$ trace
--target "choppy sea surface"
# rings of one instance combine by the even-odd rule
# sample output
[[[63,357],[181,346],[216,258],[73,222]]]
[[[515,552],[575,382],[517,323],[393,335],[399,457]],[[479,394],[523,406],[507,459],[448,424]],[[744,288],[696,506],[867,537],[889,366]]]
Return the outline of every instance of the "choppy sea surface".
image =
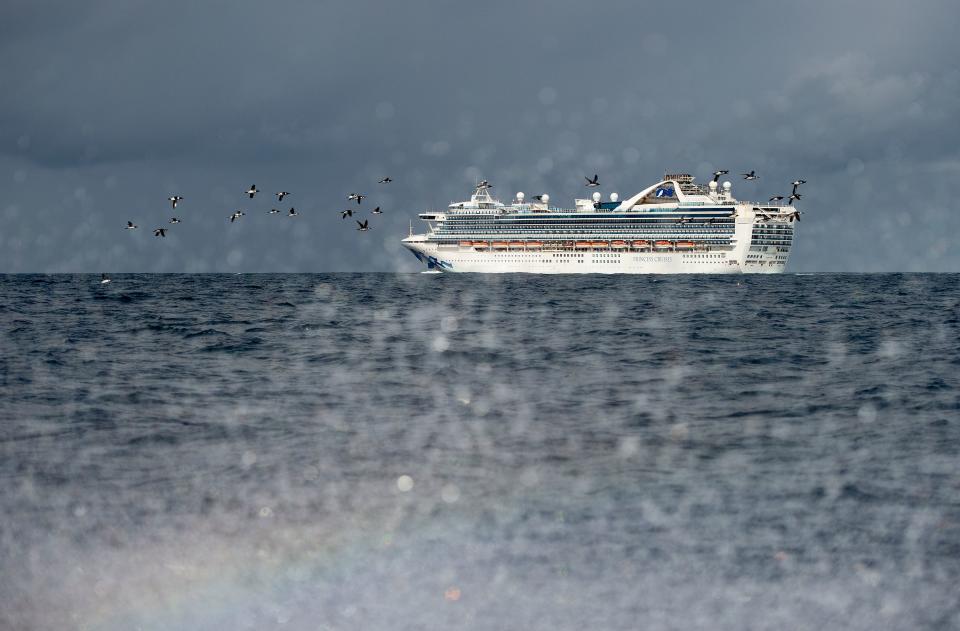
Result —
[[[118,275],[106,286],[92,275],[0,276],[0,629],[732,629],[957,629],[960,620],[960,275],[601,276],[339,275]]]

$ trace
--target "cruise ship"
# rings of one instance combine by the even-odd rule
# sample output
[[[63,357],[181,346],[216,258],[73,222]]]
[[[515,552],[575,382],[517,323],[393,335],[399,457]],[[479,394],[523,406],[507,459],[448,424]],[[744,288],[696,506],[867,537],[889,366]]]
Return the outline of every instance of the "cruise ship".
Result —
[[[605,201],[598,191],[589,199],[576,199],[574,209],[552,208],[548,195],[542,195],[529,202],[520,191],[508,205],[492,197],[488,181],[480,182],[468,201],[450,204],[445,211],[419,213],[429,228],[424,234],[410,234],[401,241],[429,270],[444,272],[503,273],[668,273],[782,273],[787,264],[800,212],[790,204],[745,202],[734,198],[730,181],[719,183],[716,177],[704,187],[688,174],[666,174],[662,180],[621,201],[615,192]]]

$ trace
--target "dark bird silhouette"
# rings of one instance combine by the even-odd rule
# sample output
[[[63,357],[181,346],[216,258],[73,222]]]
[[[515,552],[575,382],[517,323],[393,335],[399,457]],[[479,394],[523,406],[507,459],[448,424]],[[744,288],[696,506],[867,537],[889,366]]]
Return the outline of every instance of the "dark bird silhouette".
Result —
[[[176,224],[181,223],[181,219],[180,219],[176,217],[172,217],[169,222],[171,224]]]
[[[281,212],[278,209],[274,208],[273,208],[269,211],[268,210],[268,214],[277,214]]]
[[[233,213],[229,216],[231,223],[235,222],[236,220],[245,215],[245,214],[242,210],[238,210]]]
[[[365,221],[361,222],[357,219],[358,226],[357,230],[362,231],[366,231],[370,229],[368,225],[368,220],[363,220]]]
[[[129,230],[136,229],[139,227],[130,221],[128,221],[125,229]]]
[[[541,194],[542,195],[537,195],[532,197],[532,199],[538,201],[538,202],[542,202],[543,200],[543,195]]]
[[[377,215],[382,214],[382,212],[379,206],[377,206],[370,212],[373,214]]]
[[[798,193],[794,193],[789,196],[788,201],[791,202],[795,200],[800,200],[802,197],[802,195]]]
[[[743,173],[742,175],[744,180],[754,180],[759,178],[759,176],[755,174],[755,170],[752,170],[748,173]]]
[[[788,217],[791,222],[795,221],[799,222],[800,220],[801,211],[797,210],[795,210],[795,211],[789,214]]]
[[[586,182],[585,187],[599,187],[598,175],[596,173],[592,179],[584,175]]]
[[[718,170],[713,173],[713,182],[718,182],[718,181],[721,176],[729,173],[729,170]]]
[[[252,184],[249,189],[244,192],[252,199],[259,191],[259,189],[257,189],[255,184]]]
[[[290,193],[285,191],[280,191],[282,192],[277,192],[276,194],[278,201],[278,202],[282,202],[285,197],[289,195],[290,195]]]
[[[183,197],[178,195],[175,195],[168,198],[168,201],[170,201],[174,210],[177,207],[178,203],[184,199]]]
[[[352,217],[353,213],[352,209],[348,208],[348,209],[341,211],[342,219],[344,219],[348,217]]]
[[[111,282],[111,279],[104,273],[101,274],[101,279],[100,284],[107,284]]]
[[[155,228],[154,232],[154,236],[159,237],[165,237],[166,235],[166,228]]]
[[[778,201],[782,201],[785,197],[781,195],[777,195],[770,198],[769,199],[770,202]]]
[[[792,185],[795,187],[807,183],[807,181],[805,180],[799,179],[794,181],[793,180]]]
[[[393,181],[392,178],[388,177],[384,177],[379,180],[378,183],[382,184],[383,183],[389,183]]]
[[[347,200],[355,200],[358,204],[359,205],[364,198],[365,200],[366,196],[365,195],[357,193],[352,193],[348,196]]]
[[[293,217],[298,215],[297,210],[296,212],[295,208],[291,207],[288,212],[288,217]]]
[[[480,181],[480,182],[477,186],[478,189],[486,189],[491,188],[494,186],[487,180],[485,179]]]

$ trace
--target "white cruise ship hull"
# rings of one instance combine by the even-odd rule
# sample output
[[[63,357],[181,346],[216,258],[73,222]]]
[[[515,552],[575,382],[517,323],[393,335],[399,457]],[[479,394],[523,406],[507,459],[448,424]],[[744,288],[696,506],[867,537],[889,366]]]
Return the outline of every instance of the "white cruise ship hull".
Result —
[[[774,260],[742,261],[725,253],[633,251],[529,251],[519,250],[493,251],[478,251],[471,248],[458,248],[444,247],[424,239],[424,235],[414,235],[403,240],[403,244],[429,269],[446,273],[523,273],[548,274],[707,274],[783,273],[786,262]]]

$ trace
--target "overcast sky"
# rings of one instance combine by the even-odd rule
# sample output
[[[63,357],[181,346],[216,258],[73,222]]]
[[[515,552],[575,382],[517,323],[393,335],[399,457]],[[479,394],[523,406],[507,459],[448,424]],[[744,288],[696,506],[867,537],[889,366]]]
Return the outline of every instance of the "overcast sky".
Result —
[[[420,267],[398,244],[419,211],[465,198],[478,177],[490,179],[499,195],[547,193],[563,207],[585,193],[582,176],[599,172],[602,192],[629,195],[656,181],[666,171],[690,171],[703,182],[715,168],[759,172],[758,182],[733,181],[735,196],[755,200],[789,192],[789,180],[806,178],[803,218],[789,267],[794,271],[959,271],[960,158],[960,7],[955,0],[749,2],[528,1],[438,2],[191,2],[5,0],[0,9],[0,272],[249,271],[411,271]],[[366,234],[339,216],[352,190],[370,195],[363,205],[385,209]],[[280,209],[297,206],[300,218],[267,215],[279,189],[293,193]],[[163,240],[151,235],[175,214],[183,219]],[[165,199],[174,193],[186,198],[174,214]],[[265,192],[252,201],[242,194],[252,182]],[[239,223],[226,219],[235,208],[248,212]],[[123,230],[128,219],[141,226],[136,232]],[[376,184],[386,174],[396,182]]]

